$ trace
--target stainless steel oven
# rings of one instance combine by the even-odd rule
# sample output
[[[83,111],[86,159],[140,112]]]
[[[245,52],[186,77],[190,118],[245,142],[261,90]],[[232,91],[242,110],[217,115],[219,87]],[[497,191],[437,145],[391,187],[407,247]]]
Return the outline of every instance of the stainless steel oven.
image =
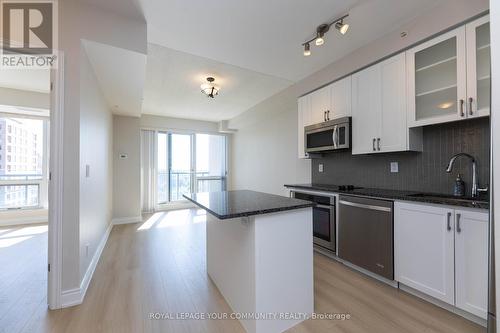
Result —
[[[308,153],[331,151],[350,148],[351,134],[351,117],[345,117],[343,118],[336,119],[317,124],[304,127],[304,139],[305,151]]]
[[[313,202],[317,204],[313,207],[313,243],[334,252],[336,251],[336,200],[334,196],[316,194],[311,192],[294,190],[290,192],[292,197]]]

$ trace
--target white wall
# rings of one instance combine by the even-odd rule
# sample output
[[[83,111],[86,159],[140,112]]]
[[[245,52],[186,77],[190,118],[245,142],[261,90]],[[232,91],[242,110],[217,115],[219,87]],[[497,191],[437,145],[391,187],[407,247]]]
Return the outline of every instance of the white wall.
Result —
[[[229,156],[229,180],[228,185],[229,189],[248,189],[281,195],[285,194],[284,183],[305,183],[310,182],[311,172],[311,160],[299,160],[297,154],[297,130],[298,122],[297,115],[296,92],[291,88],[286,90],[256,106],[230,122],[230,128],[238,128],[238,132],[232,135]]]
[[[0,87],[0,104],[4,105],[8,105],[22,107],[37,108],[50,109],[50,93],[45,93],[29,91]]]
[[[116,15],[110,12],[90,6],[81,1],[73,0],[58,1],[59,17],[59,49],[63,51],[65,61],[64,72],[65,76],[64,89],[64,128],[63,139],[64,167],[63,172],[64,192],[62,212],[62,290],[65,291],[80,287],[81,278],[80,269],[80,230],[79,223],[80,211],[79,188],[81,163],[79,150],[80,144],[80,71],[81,40],[84,39],[114,46],[147,54],[147,29],[145,21],[137,21]]]
[[[140,151],[140,119],[136,117],[122,116],[115,115],[113,118],[113,131],[114,135],[113,142],[113,158],[114,168],[113,177],[114,181],[113,212],[113,218],[117,220],[122,219],[132,220],[141,216],[141,181],[140,160],[141,156]],[[127,154],[127,158],[122,160],[119,156],[121,154]]]
[[[196,132],[209,133],[214,133],[218,131],[218,124],[214,122],[185,119],[167,117],[151,115],[143,114],[140,119],[140,123],[141,129],[169,130]]]
[[[497,93],[492,93],[491,119],[492,147],[492,166],[491,170],[493,179],[492,187],[493,195],[497,196],[497,200],[492,200],[493,205],[492,209],[493,223],[495,223],[495,248],[496,286],[496,290],[497,328],[500,328],[500,318],[498,314],[500,307],[500,276],[499,272],[500,266],[500,203],[498,199],[500,195],[500,153],[499,149],[500,145],[500,95]],[[497,0],[490,0],[491,9],[490,14],[491,53],[492,63],[491,71],[492,83],[491,91],[496,92],[500,91],[500,2]]]
[[[488,0],[446,0],[432,10],[393,32],[355,51],[349,55],[330,65],[266,100],[231,120],[228,127],[239,129],[233,136],[230,154],[231,164],[231,176],[230,183],[232,189],[251,189],[280,194],[284,194],[283,184],[290,183],[310,182],[311,178],[310,161],[297,160],[297,97],[411,45],[419,41],[483,12],[488,9]],[[400,37],[400,31],[408,31],[406,39]]]
[[[80,213],[79,217],[80,271],[80,279],[82,279],[99,244],[111,221],[112,206],[113,173],[112,166],[113,128],[112,115],[100,89],[93,69],[83,48],[82,47],[80,59],[81,72],[80,79],[80,183],[79,207]],[[90,168],[87,176],[86,166]]]

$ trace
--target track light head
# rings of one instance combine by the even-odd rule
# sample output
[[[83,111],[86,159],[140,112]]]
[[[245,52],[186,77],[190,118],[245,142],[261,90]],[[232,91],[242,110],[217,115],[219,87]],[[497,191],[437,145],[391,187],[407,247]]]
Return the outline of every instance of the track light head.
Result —
[[[310,48],[310,44],[309,43],[305,43],[307,44],[304,44],[304,56],[310,56],[311,54]]]
[[[347,32],[349,28],[349,24],[345,23],[343,23],[343,20],[342,20],[335,23],[335,27],[343,36]]]
[[[321,24],[321,25],[317,27],[317,36],[315,40],[315,44],[318,46],[320,46],[324,44],[324,38],[323,38],[325,34],[329,29],[330,26],[327,24]]]

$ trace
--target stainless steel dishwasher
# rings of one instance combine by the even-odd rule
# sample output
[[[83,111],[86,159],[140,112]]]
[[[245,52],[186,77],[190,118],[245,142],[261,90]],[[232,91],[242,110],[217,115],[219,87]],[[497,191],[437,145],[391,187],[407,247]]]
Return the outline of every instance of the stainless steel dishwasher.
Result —
[[[341,195],[339,198],[338,233],[338,256],[343,259],[355,265],[382,276],[393,281],[394,275],[393,250],[393,202],[389,201],[351,196]]]

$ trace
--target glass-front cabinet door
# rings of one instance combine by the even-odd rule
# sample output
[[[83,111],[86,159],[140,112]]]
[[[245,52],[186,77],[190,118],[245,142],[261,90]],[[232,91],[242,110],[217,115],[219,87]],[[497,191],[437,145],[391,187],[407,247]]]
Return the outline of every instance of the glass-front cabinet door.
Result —
[[[490,111],[490,81],[491,83],[490,72],[491,57],[490,46],[490,37],[489,14],[466,25],[467,51],[467,109],[468,117],[477,117],[489,115]]]
[[[465,27],[460,27],[415,47],[407,52],[408,88],[408,118],[409,126],[412,127],[457,120],[466,117],[466,51]]]

